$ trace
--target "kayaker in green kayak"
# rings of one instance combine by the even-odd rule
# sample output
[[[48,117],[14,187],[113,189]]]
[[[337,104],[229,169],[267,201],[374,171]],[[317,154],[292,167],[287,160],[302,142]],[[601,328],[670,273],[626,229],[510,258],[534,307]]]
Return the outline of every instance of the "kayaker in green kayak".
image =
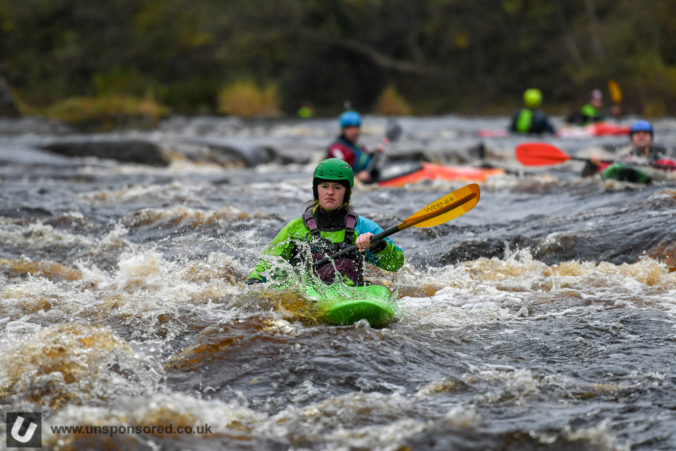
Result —
[[[606,115],[605,111],[603,109],[603,94],[599,89],[595,89],[591,92],[589,101],[582,106],[580,110],[571,114],[566,118],[566,122],[569,123],[583,126],[593,123],[603,121]]]
[[[509,131],[515,133],[526,133],[530,134],[555,133],[554,128],[546,114],[539,108],[542,101],[542,94],[540,90],[532,88],[526,90],[523,95],[524,103],[524,107],[517,111],[513,116],[509,127]]]
[[[373,152],[369,152],[366,147],[358,143],[362,121],[361,115],[355,111],[346,111],[340,115],[339,120],[341,130],[341,134],[329,146],[327,150],[326,158],[336,158],[346,161],[351,167],[358,180],[362,182],[368,182],[379,177],[377,169],[371,165],[371,160],[377,152],[383,152],[384,148],[382,145],[377,147]]]
[[[651,123],[645,120],[638,120],[633,123],[630,129],[630,146],[621,150],[616,162],[606,164],[597,158],[590,158],[583,169],[582,175],[586,176],[600,173],[603,178],[642,183],[647,183],[651,182],[651,177],[642,170],[632,167],[632,163],[635,165],[648,166],[652,165],[659,168],[669,170],[670,166],[676,169],[676,162],[669,154],[666,148],[654,144],[654,130]]]
[[[357,215],[350,206],[350,199],[354,181],[354,172],[348,163],[340,159],[332,158],[321,161],[314,171],[312,185],[314,199],[305,210],[302,216],[291,221],[277,235],[264,253],[268,258],[261,260],[247,278],[246,284],[267,282],[269,277],[276,278],[285,278],[281,270],[272,267],[271,262],[276,258],[284,260],[299,268],[310,270],[312,264],[354,243],[359,248],[313,270],[325,284],[333,283],[337,277],[349,285],[364,285],[363,269],[365,261],[386,270],[394,272],[400,269],[404,262],[404,252],[387,237],[371,246],[371,237],[383,231],[374,221]]]

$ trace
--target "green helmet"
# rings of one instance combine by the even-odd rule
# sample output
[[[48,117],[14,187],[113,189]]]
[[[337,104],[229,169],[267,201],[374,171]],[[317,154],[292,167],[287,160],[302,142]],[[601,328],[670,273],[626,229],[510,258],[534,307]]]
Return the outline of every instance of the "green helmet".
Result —
[[[326,180],[340,182],[346,189],[346,193],[344,199],[344,203],[349,203],[354,182],[354,174],[352,168],[347,162],[337,158],[328,158],[319,163],[314,172],[313,177],[313,194],[316,201],[319,197],[317,188],[319,183]]]
[[[525,106],[529,108],[536,108],[540,106],[542,99],[542,92],[538,89],[530,88],[532,89],[527,89],[524,93],[523,97]]]
[[[353,188],[354,182],[354,174],[352,168],[346,161],[336,158],[330,158],[324,160],[318,164],[313,175],[313,185],[315,179],[329,180],[334,181],[347,181],[349,184],[349,188]]]

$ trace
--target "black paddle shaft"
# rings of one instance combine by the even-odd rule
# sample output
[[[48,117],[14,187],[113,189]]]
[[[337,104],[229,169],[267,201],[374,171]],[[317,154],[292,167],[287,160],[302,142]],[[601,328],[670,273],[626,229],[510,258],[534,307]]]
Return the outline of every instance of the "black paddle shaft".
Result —
[[[400,124],[394,120],[390,119],[387,123],[387,127],[385,135],[385,143],[392,142],[398,140],[402,132],[402,128]],[[382,166],[382,160],[385,158],[382,152],[374,151],[376,152],[372,155],[368,166],[366,170],[370,175],[372,172],[376,172],[379,167]]]
[[[357,246],[353,244],[329,256],[325,257],[318,261],[312,265],[316,268],[331,261],[340,256],[350,252],[357,248]],[[374,235],[370,241],[371,245],[399,231],[399,225],[390,228],[378,234]]]

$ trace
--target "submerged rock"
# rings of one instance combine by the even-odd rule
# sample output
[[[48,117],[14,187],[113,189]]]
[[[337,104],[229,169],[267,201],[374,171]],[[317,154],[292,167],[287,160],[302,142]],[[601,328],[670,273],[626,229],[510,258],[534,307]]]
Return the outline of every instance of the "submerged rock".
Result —
[[[169,165],[170,161],[162,150],[157,144],[146,141],[134,139],[128,140],[97,140],[77,141],[73,140],[67,141],[58,141],[40,146],[41,149],[54,153],[69,157],[93,157],[116,160],[122,162],[143,164],[152,166],[165,167]]]

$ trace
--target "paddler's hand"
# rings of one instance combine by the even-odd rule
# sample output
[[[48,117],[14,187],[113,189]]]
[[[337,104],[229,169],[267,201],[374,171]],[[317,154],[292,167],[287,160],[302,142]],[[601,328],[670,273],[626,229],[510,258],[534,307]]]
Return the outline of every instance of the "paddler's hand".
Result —
[[[374,237],[373,233],[368,232],[358,236],[355,242],[355,244],[358,248],[360,252],[362,252],[369,248],[371,245],[371,237]]]
[[[359,180],[363,182],[368,181],[370,178],[370,176],[368,172],[366,171],[361,171],[357,173],[355,177]]]
[[[360,252],[362,252],[370,248],[372,253],[376,254],[380,252],[385,249],[387,245],[385,240],[381,240],[372,245],[371,239],[375,234],[368,232],[358,236],[355,242],[355,244],[358,248]]]

